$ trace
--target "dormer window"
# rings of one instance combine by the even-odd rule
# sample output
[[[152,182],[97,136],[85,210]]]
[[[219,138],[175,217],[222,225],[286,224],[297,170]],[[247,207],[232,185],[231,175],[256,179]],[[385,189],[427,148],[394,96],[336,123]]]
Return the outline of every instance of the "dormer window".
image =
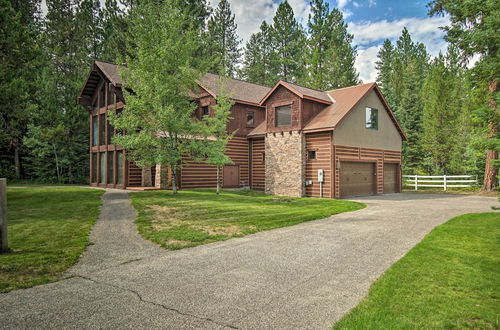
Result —
[[[367,107],[366,108],[366,113],[365,128],[369,129],[378,130],[378,109]]]
[[[275,116],[276,124],[275,122],[276,127],[280,127],[291,126],[291,104],[287,105],[275,107]]]

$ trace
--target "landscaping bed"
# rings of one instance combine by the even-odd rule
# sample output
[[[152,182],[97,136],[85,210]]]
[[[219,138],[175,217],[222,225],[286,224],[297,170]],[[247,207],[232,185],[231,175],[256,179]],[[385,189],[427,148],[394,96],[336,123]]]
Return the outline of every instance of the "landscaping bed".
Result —
[[[372,286],[367,297],[353,310],[334,326],[334,329],[441,329],[457,328],[499,329],[500,289],[498,282],[500,275],[500,213],[491,212],[462,215],[452,219],[432,231],[404,257],[387,270]]]
[[[265,230],[294,225],[306,221],[323,218],[339,213],[361,209],[365,206],[360,203],[341,200],[310,198],[293,198],[270,196],[254,191],[225,191],[220,195],[216,195],[213,190],[182,190],[176,196],[169,191],[147,191],[130,193],[132,202],[138,213],[137,226],[143,237],[169,249],[178,249],[243,236]]]
[[[7,188],[8,231],[10,252],[5,254],[0,254],[0,292],[5,292],[15,289],[24,288],[57,280],[79,257],[89,243],[88,235],[99,214],[103,190],[70,187],[64,188],[39,188],[28,187],[24,188]]]

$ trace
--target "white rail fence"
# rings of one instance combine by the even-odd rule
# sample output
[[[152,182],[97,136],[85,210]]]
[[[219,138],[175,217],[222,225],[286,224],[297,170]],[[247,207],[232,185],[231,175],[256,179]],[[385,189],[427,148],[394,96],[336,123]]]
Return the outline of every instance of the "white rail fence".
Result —
[[[414,190],[418,190],[419,187],[428,187],[441,188],[445,191],[449,188],[454,188],[471,187],[477,185],[477,177],[468,175],[452,175],[434,176],[412,175],[403,175],[403,184],[406,186],[414,187]]]

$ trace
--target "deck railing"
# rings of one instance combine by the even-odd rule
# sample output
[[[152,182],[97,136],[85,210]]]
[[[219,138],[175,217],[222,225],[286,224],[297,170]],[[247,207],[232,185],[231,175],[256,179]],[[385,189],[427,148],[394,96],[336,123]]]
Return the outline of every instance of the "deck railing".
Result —
[[[403,182],[404,186],[414,187],[414,190],[418,190],[419,187],[428,187],[441,188],[445,191],[449,188],[456,188],[471,187],[477,184],[477,177],[469,175],[449,175],[435,176],[413,175],[403,175]]]

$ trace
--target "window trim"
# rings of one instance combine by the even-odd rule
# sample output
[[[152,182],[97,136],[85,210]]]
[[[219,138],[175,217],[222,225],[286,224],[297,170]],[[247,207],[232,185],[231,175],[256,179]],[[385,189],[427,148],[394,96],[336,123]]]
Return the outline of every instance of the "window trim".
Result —
[[[275,118],[274,123],[276,128],[282,128],[289,127],[293,126],[292,115],[293,108],[292,110],[293,101],[288,103],[280,104],[273,105],[274,116]],[[289,106],[290,108],[290,124],[288,125],[278,125],[278,119],[277,112],[278,108],[286,107]]]
[[[203,116],[208,116],[209,118],[210,114],[210,109],[209,105],[204,105],[206,106],[201,106],[201,118],[205,117]],[[206,110],[206,115],[205,112],[205,108]]]
[[[366,106],[365,109],[365,129],[368,129],[378,131],[379,129],[379,109],[371,107]],[[370,128],[368,125],[367,117],[368,113],[368,110],[372,111],[375,110],[376,112],[376,118],[375,127],[373,127],[373,124]]]
[[[317,149],[308,149],[307,152],[307,160],[312,161],[314,161],[318,159],[317,156]],[[314,158],[311,158],[310,155],[311,152],[315,153],[314,154]]]

